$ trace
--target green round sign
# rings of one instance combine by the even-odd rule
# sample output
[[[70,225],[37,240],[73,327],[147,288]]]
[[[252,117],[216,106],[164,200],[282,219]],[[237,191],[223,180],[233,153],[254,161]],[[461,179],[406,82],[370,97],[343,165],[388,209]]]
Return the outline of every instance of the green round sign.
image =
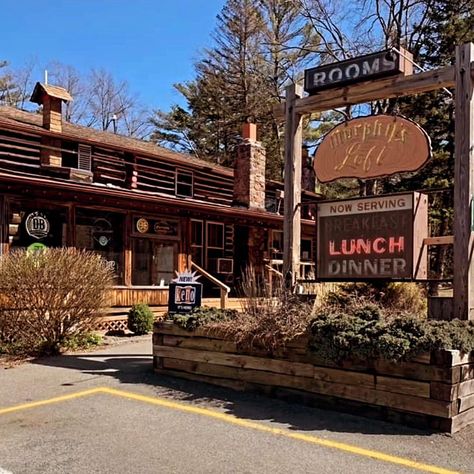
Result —
[[[27,247],[27,251],[32,252],[34,252],[42,250],[48,247],[42,243],[40,242],[35,242],[33,243]]]

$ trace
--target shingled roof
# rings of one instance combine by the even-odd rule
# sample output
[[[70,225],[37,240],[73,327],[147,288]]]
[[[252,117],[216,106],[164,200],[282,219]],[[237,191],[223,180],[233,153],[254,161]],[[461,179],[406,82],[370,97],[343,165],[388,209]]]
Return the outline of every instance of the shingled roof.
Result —
[[[55,136],[68,140],[77,141],[86,144],[111,148],[116,150],[125,151],[135,154],[158,158],[176,164],[184,166],[190,166],[215,172],[228,176],[233,176],[233,169],[214,164],[187,154],[174,152],[165,148],[158,146],[151,142],[123,136],[121,135],[73,124],[63,121],[61,133],[55,133],[47,130],[42,127],[42,115],[37,113],[23,111],[18,109],[6,106],[0,106],[0,124],[10,125],[13,128],[23,128],[42,135]]]

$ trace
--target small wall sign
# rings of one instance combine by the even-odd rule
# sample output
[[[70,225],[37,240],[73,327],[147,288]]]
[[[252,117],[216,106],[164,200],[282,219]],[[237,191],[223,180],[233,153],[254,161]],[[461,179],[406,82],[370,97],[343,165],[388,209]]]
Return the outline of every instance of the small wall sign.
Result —
[[[317,178],[320,182],[328,182],[343,178],[353,178],[366,179],[386,176],[402,172],[410,172],[418,170],[425,165],[431,156],[431,145],[429,137],[423,129],[414,122],[399,116],[378,115],[358,118],[342,123],[331,130],[323,139],[316,152],[314,160],[314,167]]]
[[[141,218],[137,220],[136,225],[137,231],[140,233],[147,233],[149,229],[149,225],[148,220],[144,218]]]
[[[325,89],[341,86],[347,84],[370,80],[375,78],[393,75],[401,73],[408,74],[412,74],[413,69],[412,64],[394,50],[387,50],[370,54],[305,70],[304,90],[311,95]],[[402,49],[399,49],[405,57],[411,57],[411,53]]]
[[[409,280],[426,278],[427,265],[426,246],[423,246],[423,238],[428,235],[427,196],[419,193],[392,195],[318,203],[317,226],[317,278],[327,280],[359,280],[382,279]]]
[[[47,248],[43,243],[39,242],[34,242],[27,247],[27,251],[32,253],[36,252],[41,251]]]
[[[47,237],[50,230],[50,225],[49,221],[45,215],[37,211],[29,214],[25,221],[25,227],[28,234],[32,237],[39,240]]]
[[[169,285],[168,314],[179,314],[191,312],[195,308],[201,306],[202,288],[202,284],[197,281],[199,277],[196,272],[187,271],[180,273],[177,272],[177,278],[172,281]]]

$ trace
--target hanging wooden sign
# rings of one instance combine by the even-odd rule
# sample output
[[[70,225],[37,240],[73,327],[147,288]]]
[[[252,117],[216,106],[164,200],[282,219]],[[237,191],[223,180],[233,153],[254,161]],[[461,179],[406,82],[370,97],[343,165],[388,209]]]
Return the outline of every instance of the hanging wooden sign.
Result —
[[[402,56],[396,50],[386,50],[366,55],[305,70],[304,86],[304,90],[311,95],[322,90],[347,84],[370,80],[375,78],[399,74],[409,75],[413,73],[413,66],[410,60],[413,56],[407,51],[401,48]]]
[[[335,127],[324,137],[315,154],[314,167],[317,178],[320,182],[328,182],[343,178],[351,178],[368,179],[391,175],[396,173],[417,171],[426,164],[431,156],[431,145],[429,137],[423,129],[414,122],[399,116],[377,115],[349,120]]]
[[[409,280],[426,278],[427,264],[426,246],[423,246],[423,238],[428,236],[427,196],[419,193],[406,193],[408,194],[390,195],[318,203],[317,218],[317,259],[316,266],[318,279],[337,281],[342,280],[359,280],[382,279]]]

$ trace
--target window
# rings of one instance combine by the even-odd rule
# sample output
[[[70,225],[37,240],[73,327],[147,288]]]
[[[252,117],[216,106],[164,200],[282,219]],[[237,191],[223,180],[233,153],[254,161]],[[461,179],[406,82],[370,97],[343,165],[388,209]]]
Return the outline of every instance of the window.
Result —
[[[9,241],[12,248],[26,248],[34,243],[39,243],[47,247],[59,247],[67,245],[67,210],[51,203],[29,202],[12,202],[10,206],[10,211],[8,231],[9,235]]]
[[[313,253],[312,251],[313,245],[313,240],[311,239],[302,239],[301,242],[301,256],[300,254],[301,261],[312,261],[312,257]]]
[[[114,271],[116,277],[115,284],[123,284],[123,216],[119,214],[109,212],[86,209],[77,209],[76,216],[76,247],[94,251],[103,257]]]
[[[203,245],[204,241],[203,236],[203,221],[195,220],[191,220],[191,249],[192,261],[198,265],[203,267]]]
[[[216,273],[218,270],[218,259],[224,257],[224,223],[206,222],[206,269],[212,273]]]
[[[175,191],[177,196],[186,197],[193,197],[193,173],[188,171],[176,170],[176,187]]]
[[[271,246],[270,250],[271,254],[271,260],[283,260],[284,241],[283,240],[283,232],[278,230],[271,230]]]

